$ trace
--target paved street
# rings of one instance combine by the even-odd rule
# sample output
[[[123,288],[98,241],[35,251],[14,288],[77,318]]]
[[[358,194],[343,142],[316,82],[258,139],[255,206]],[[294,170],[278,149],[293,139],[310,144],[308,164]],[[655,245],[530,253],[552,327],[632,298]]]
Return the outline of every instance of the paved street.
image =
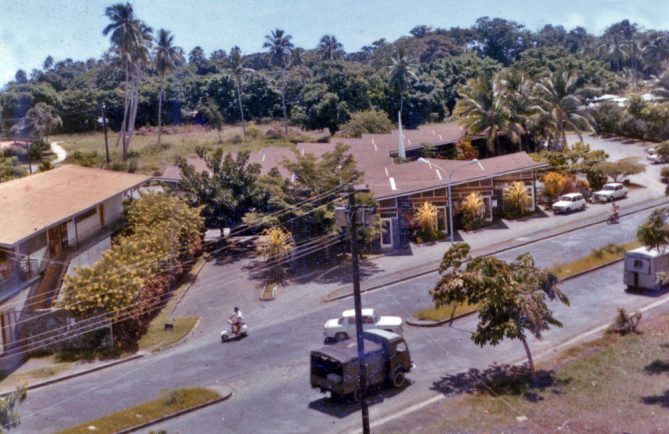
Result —
[[[202,309],[203,320],[196,333],[185,343],[171,350],[97,373],[32,391],[22,408],[23,418],[21,432],[48,432],[73,425],[153,398],[166,388],[200,385],[226,384],[234,390],[232,400],[152,428],[184,432],[338,432],[359,426],[359,415],[353,406],[334,406],[319,393],[309,387],[308,352],[322,343],[322,322],[352,306],[351,299],[315,305],[323,293],[307,294],[307,288],[313,292],[317,286],[307,285],[296,289],[298,296],[291,294],[292,288],[285,288],[277,301],[266,304],[253,300],[258,292],[247,279],[239,263],[225,266],[208,265],[180,309]],[[420,329],[407,327],[406,334],[417,367],[409,376],[414,383],[399,393],[388,391],[383,395],[383,402],[372,406],[372,419],[390,414],[436,394],[430,387],[443,376],[473,368],[484,368],[494,362],[507,362],[522,359],[525,352],[517,342],[506,342],[497,347],[480,349],[469,340],[469,333],[475,328],[476,318],[470,317],[458,321],[453,328]],[[544,341],[531,343],[536,355],[611,319],[619,305],[634,309],[654,301],[653,297],[625,293],[622,284],[621,263],[567,282],[563,287],[572,300],[572,308],[556,306],[557,317],[565,322],[566,328],[548,333]],[[621,242],[632,238],[637,225],[647,212],[625,218],[618,226],[598,225],[501,254],[506,259],[530,250],[541,267],[563,259],[564,253],[558,258],[554,252],[579,252],[577,256],[612,242]],[[430,305],[428,291],[439,276],[435,273],[365,294],[364,305],[377,307],[381,313],[408,316],[418,308]],[[222,308],[237,302],[242,295],[252,335],[244,341],[218,344],[219,315]],[[290,304],[296,297],[302,298],[302,304]]]

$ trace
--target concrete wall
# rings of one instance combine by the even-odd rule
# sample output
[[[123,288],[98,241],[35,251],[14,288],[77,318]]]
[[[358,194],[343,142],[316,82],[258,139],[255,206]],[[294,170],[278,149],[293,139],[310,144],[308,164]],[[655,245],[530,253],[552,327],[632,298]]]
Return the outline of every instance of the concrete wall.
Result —
[[[123,212],[123,195],[120,194],[116,196],[111,198],[104,202],[104,221],[106,225],[111,223],[122,216]]]

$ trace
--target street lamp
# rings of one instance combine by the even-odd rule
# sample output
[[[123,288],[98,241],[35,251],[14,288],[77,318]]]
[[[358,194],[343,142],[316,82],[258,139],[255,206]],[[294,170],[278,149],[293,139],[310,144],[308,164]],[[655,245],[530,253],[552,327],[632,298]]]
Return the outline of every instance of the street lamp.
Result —
[[[486,171],[478,159],[471,160],[466,163],[455,168],[448,172],[439,166],[421,157],[417,161],[431,166],[435,166],[439,170],[445,173],[448,173],[447,183],[448,191],[448,204],[449,226],[450,240],[452,244],[454,242],[453,219],[452,201],[451,188],[451,177],[456,170],[475,164],[477,164],[482,171]]]

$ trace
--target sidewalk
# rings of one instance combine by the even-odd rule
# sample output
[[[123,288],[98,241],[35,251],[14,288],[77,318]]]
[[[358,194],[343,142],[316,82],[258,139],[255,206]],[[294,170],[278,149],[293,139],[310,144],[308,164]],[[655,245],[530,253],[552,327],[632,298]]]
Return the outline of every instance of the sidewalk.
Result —
[[[601,211],[591,213],[589,217],[581,217],[581,213],[571,215],[579,217],[559,226],[551,225],[543,225],[540,229],[525,233],[519,231],[490,233],[496,229],[483,229],[471,234],[466,234],[459,240],[470,244],[473,256],[483,256],[497,254],[515,248],[605,222],[608,216],[608,207],[604,206]],[[382,270],[361,282],[361,292],[365,292],[434,272],[438,270],[443,254],[450,246],[450,242],[441,242],[425,247],[416,247],[412,245],[413,255],[409,256],[384,256],[368,261],[374,268]],[[622,217],[669,203],[669,199],[665,197],[659,197],[651,200],[642,199],[625,207]],[[351,296],[353,292],[351,284],[337,288],[326,295],[323,300],[328,302]],[[518,226],[518,222],[512,222],[502,221],[507,226]]]

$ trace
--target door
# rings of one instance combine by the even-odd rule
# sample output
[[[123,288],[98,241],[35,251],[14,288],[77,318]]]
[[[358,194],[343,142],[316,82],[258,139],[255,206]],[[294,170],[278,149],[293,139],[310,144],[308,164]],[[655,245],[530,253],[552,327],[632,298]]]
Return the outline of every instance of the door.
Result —
[[[62,234],[60,225],[55,227],[48,229],[47,233],[49,249],[49,252],[52,257],[58,255],[62,250]]]
[[[394,243],[393,242],[393,220],[388,218],[380,218],[381,238],[381,247],[392,247]]]
[[[442,232],[447,233],[448,233],[449,230],[448,225],[447,214],[446,212],[447,208],[446,206],[442,206],[440,207],[436,207],[437,211],[437,229]]]

